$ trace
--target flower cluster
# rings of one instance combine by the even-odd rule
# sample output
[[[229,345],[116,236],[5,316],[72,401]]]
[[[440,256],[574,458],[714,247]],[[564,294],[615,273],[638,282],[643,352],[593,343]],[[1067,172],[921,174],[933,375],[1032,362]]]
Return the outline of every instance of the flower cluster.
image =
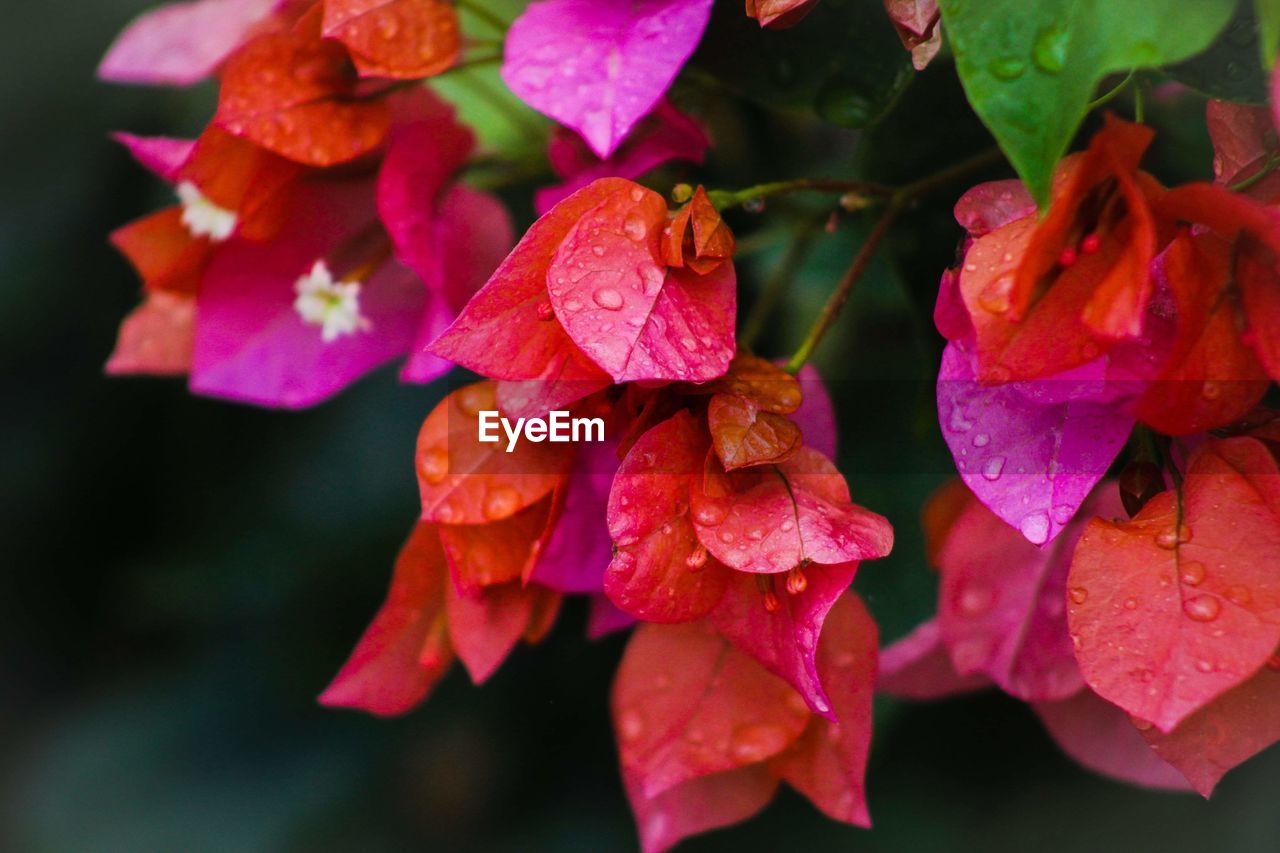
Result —
[[[960,267],[945,274],[934,319],[948,341],[938,382],[939,419],[963,481],[936,495],[931,527],[942,580],[937,620],[899,650],[895,667],[933,666],[938,691],[947,692],[959,677],[980,677],[1033,704],[1067,751],[1091,767],[1148,785],[1191,786],[1207,795],[1225,771],[1280,737],[1274,716],[1263,709],[1280,694],[1276,655],[1280,642],[1280,479],[1275,411],[1258,407],[1279,371],[1276,311],[1280,309],[1280,225],[1274,181],[1259,171],[1276,153],[1276,135],[1266,111],[1214,102],[1207,116],[1217,149],[1217,181],[1165,188],[1138,165],[1153,136],[1149,129],[1110,118],[1085,151],[1064,160],[1056,176],[1051,207],[1043,218],[1018,181],[980,185],[960,199],[955,215],[969,233]],[[934,690],[899,673],[889,679],[889,688],[928,694]],[[1253,175],[1261,179],[1236,192],[1230,187]],[[1102,480],[1116,463],[1120,479]]]
[[[192,392],[269,407],[310,407],[399,358],[403,381],[425,383],[460,365],[481,378],[449,393],[424,420],[414,457],[422,510],[396,563],[387,600],[320,701],[388,716],[413,710],[459,659],[474,682],[486,681],[519,646],[547,636],[566,598],[586,598],[593,637],[634,627],[613,683],[612,710],[623,780],[646,852],[753,815],[785,781],[835,820],[869,826],[864,780],[875,690],[923,699],[991,684],[1034,706],[1054,737],[1085,766],[1142,784],[1209,791],[1224,772],[1280,737],[1280,655],[1280,413],[1264,406],[1280,368],[1280,145],[1267,110],[1215,102],[1208,107],[1217,179],[1168,188],[1140,166],[1155,132],[1109,116],[1084,150],[1059,161],[1056,137],[1034,138],[1042,90],[1014,90],[1059,75],[1070,39],[1038,28],[1032,76],[1017,55],[985,60],[983,12],[932,0],[886,0],[872,8],[908,78],[940,51],[943,13],[968,97],[1026,180],[974,186],[954,207],[966,235],[957,266],[943,274],[934,321],[947,342],[936,385],[940,426],[961,478],[936,493],[924,512],[930,559],[940,573],[938,616],[879,655],[877,624],[851,586],[862,562],[889,555],[895,534],[887,519],[857,504],[835,463],[834,407],[809,358],[895,221],[922,196],[994,161],[980,156],[904,186],[803,178],[729,191],[679,184],[668,198],[637,181],[664,163],[703,164],[712,141],[702,124],[676,107],[672,84],[712,24],[712,0],[535,0],[509,25],[480,4],[447,0],[192,0],[144,14],[113,45],[99,71],[107,79],[174,86],[216,77],[217,110],[196,140],[118,136],[136,160],[172,187],[176,203],[111,235],[143,280],[143,302],[123,323],[108,373],[186,375]],[[840,212],[884,211],[793,359],[783,368],[738,339],[737,243],[722,210],[795,190],[840,193]],[[502,81],[519,102],[556,122],[545,155],[554,179],[525,206],[540,213],[517,242],[509,209],[475,175],[498,155],[479,143],[434,78],[500,58]],[[749,0],[731,16],[754,36],[784,39],[836,10],[818,0]],[[819,82],[818,113],[865,122],[874,102],[895,103],[904,78],[848,95],[866,73],[841,69]],[[487,418],[524,422],[560,412],[601,424],[601,441],[485,441]],[[501,34],[502,56],[469,30],[472,19]],[[1135,66],[1184,60],[1180,42]],[[1000,111],[1015,94],[1031,104],[1003,125]],[[991,76],[1010,84],[988,113]],[[1090,85],[1120,66],[1081,70]],[[1125,45],[1109,43],[1097,56],[1123,57]],[[1053,154],[1028,166],[1026,149]]]

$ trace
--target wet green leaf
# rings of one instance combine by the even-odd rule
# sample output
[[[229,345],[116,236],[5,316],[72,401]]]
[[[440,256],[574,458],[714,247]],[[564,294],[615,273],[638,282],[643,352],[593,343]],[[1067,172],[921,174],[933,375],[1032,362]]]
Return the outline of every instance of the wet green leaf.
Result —
[[[985,0],[940,0],[945,32],[950,40],[968,98],[1042,206],[1047,201],[1053,170],[1079,127],[1097,85],[1107,74],[1166,65],[1191,57],[1206,48],[1232,17],[1234,0],[1072,0]]]

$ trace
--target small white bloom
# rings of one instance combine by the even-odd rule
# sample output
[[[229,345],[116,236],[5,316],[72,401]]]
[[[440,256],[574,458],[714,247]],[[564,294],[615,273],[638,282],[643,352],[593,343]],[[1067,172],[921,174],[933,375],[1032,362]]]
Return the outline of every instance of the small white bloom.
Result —
[[[341,336],[371,329],[370,321],[360,314],[359,297],[362,285],[358,282],[335,282],[331,272],[324,260],[317,260],[309,273],[299,278],[295,285],[296,298],[293,307],[305,323],[322,326],[321,337],[324,342],[329,343]]]
[[[219,207],[202,194],[192,182],[182,182],[175,189],[183,207],[181,221],[195,237],[208,237],[215,242],[226,241],[234,232],[237,225],[237,213]]]

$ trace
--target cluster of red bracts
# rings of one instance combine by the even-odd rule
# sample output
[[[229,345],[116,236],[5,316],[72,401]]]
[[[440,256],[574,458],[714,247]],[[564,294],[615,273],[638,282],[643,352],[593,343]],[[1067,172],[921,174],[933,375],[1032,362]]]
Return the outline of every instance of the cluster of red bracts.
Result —
[[[804,383],[765,360],[739,353],[722,376],[710,382],[617,383],[573,402],[572,414],[603,419],[607,441],[597,444],[516,443],[511,449],[477,440],[481,413],[501,410],[504,389],[521,388],[527,380],[484,382],[456,390],[425,420],[416,455],[424,513],[399,560],[388,600],[322,702],[398,714],[420,701],[458,655],[478,682],[523,638],[533,642],[545,632],[561,593],[591,595],[593,634],[644,621],[631,640],[614,688],[615,715],[624,775],[646,849],[664,849],[689,834],[742,819],[764,806],[781,779],[793,784],[833,818],[868,824],[863,786],[876,658],[876,626],[849,587],[860,561],[888,554],[893,534],[885,519],[851,503],[847,484],[826,455],[834,452],[832,412],[819,383],[807,372]],[[689,261],[711,262],[707,247],[731,248],[729,233],[707,216],[686,242],[666,237],[659,252],[682,250]],[[696,202],[671,218],[675,235],[699,210]]]
[[[939,416],[964,483],[941,491],[925,516],[942,579],[937,620],[888,653],[884,687],[913,696],[941,695],[955,687],[990,683],[1032,704],[1069,755],[1101,772],[1141,784],[1211,791],[1225,772],[1280,738],[1278,651],[1280,644],[1280,487],[1276,412],[1258,406],[1280,374],[1280,214],[1276,181],[1267,173],[1278,149],[1269,113],[1215,102],[1208,108],[1218,181],[1166,188],[1138,167],[1153,132],[1110,117],[1085,152],[1066,158],[1057,174],[1051,207],[1042,218],[1016,181],[984,185],[968,192],[955,211],[970,235],[960,270],[945,277],[935,319],[949,342],[939,380]],[[1102,480],[1118,457],[1119,480]]]

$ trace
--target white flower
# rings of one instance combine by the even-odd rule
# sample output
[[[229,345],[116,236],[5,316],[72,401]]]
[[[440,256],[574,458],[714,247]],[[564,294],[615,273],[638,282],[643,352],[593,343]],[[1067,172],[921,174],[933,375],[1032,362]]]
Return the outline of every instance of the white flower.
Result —
[[[295,285],[296,298],[293,307],[305,323],[322,326],[321,337],[324,342],[329,343],[344,335],[348,335],[371,328],[369,320],[360,314],[359,297],[362,285],[358,282],[335,282],[325,260],[317,260],[309,273],[299,278]]]
[[[176,191],[183,208],[181,220],[194,237],[208,237],[214,242],[222,242],[229,238],[235,231],[237,224],[237,216],[235,212],[221,208],[206,198],[192,182],[182,182],[177,186]]]

